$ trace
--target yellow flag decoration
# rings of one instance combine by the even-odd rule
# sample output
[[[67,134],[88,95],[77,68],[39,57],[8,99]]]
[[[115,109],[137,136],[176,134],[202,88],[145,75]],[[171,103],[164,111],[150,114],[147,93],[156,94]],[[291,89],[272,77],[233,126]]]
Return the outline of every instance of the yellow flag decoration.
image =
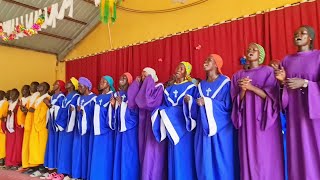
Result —
[[[100,5],[100,11],[101,21],[104,23],[108,23],[110,19],[112,21],[110,22],[115,22],[117,17],[116,14],[116,6],[122,1],[120,0],[101,0]]]

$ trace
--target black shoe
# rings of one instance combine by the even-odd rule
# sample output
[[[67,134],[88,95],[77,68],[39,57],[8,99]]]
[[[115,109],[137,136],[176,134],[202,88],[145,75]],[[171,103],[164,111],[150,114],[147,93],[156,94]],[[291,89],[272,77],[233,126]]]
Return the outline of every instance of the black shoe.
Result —
[[[30,168],[26,171],[22,173],[25,174],[31,174],[36,171],[37,170],[35,170],[31,168]]]
[[[17,166],[13,166],[9,169],[13,171],[19,170],[18,169],[18,167]]]
[[[4,159],[0,159],[0,166],[4,166],[5,164],[5,163]]]

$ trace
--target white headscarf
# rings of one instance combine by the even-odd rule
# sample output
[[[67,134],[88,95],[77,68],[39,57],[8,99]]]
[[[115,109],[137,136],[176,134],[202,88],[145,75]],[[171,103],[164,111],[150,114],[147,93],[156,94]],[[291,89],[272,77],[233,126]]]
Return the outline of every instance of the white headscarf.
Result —
[[[156,72],[153,68],[147,67],[142,70],[146,72],[147,72],[148,75],[152,75],[151,76],[155,82],[158,82],[158,78],[156,74]]]

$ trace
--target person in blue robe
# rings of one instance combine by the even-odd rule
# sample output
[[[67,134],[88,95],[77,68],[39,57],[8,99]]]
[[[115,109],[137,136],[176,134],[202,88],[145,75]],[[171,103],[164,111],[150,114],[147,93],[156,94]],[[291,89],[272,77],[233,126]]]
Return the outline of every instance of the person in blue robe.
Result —
[[[91,155],[91,161],[89,164],[90,171],[89,175],[87,179],[94,180],[111,180],[113,177],[114,148],[115,140],[115,131],[114,112],[110,101],[113,96],[115,90],[113,86],[113,79],[109,76],[105,76],[101,78],[99,85],[99,89],[102,93],[96,98],[96,102],[94,111],[93,130],[94,134],[93,139],[92,150],[89,155],[89,158]]]
[[[139,180],[140,176],[139,157],[138,132],[138,122],[139,118],[138,115],[139,111],[134,105],[135,94],[127,93],[128,88],[131,83],[133,79],[130,73],[126,72],[120,77],[119,84],[119,91],[115,95],[115,99],[113,99],[115,106],[116,135],[114,164],[113,177],[114,180],[128,180],[126,179],[135,180]]]
[[[153,111],[152,116],[152,126],[155,137],[159,142],[165,139],[167,135],[169,140],[168,149],[168,180],[192,180],[196,179],[196,173],[194,157],[194,133],[193,129],[195,128],[196,124],[195,118],[191,116],[184,116],[183,109],[184,99],[185,95],[190,95],[191,98],[196,96],[197,88],[192,82],[190,75],[192,67],[190,63],[186,62],[181,62],[177,67],[175,72],[175,83],[167,87],[164,92],[164,104],[159,108]],[[187,106],[189,112],[192,108],[192,106]]]
[[[50,103],[49,100],[45,100],[46,103],[49,108],[47,118],[48,140],[47,140],[45,156],[44,161],[44,166],[49,169],[48,173],[43,174],[44,177],[51,177],[56,175],[55,169],[57,168],[58,158],[58,152],[59,132],[56,123],[57,116],[61,108],[63,100],[65,99],[65,84],[62,80],[58,80],[54,83],[52,92],[54,93],[51,98]]]
[[[195,138],[195,146],[194,144],[197,178],[203,180],[232,180],[239,179],[239,164],[237,146],[237,134],[231,120],[231,115],[232,103],[230,93],[230,79],[226,76],[222,75],[221,69],[223,64],[222,58],[216,54],[211,54],[204,62],[203,66],[206,73],[206,80],[201,81],[198,86],[198,90],[199,94],[197,98],[198,110],[197,124]]]
[[[90,131],[93,127],[92,126],[93,119],[96,95],[91,92],[92,87],[92,83],[88,79],[84,77],[79,77],[79,86],[78,88],[81,95],[78,99],[77,106],[76,122],[74,129],[74,138],[72,152],[72,178],[83,179],[87,179],[88,166],[89,152],[89,145]]]
[[[72,152],[74,133],[74,129],[76,121],[76,114],[77,102],[80,95],[77,93],[78,87],[78,80],[73,77],[68,81],[66,85],[67,95],[63,102],[61,107],[57,116],[56,123],[58,128],[60,132],[59,134],[58,157],[59,161],[57,170],[58,174],[71,177],[72,171]]]

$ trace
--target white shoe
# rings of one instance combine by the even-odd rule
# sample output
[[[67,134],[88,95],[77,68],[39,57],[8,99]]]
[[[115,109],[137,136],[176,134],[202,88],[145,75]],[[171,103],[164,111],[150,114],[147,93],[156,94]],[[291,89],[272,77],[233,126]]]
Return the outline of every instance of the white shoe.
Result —
[[[36,171],[32,174],[31,173],[30,177],[39,177],[43,174],[38,170]]]
[[[47,172],[43,174],[40,176],[40,179],[47,179],[49,175],[49,173]]]
[[[66,178],[65,176],[63,180],[72,180],[69,176],[66,176]]]

